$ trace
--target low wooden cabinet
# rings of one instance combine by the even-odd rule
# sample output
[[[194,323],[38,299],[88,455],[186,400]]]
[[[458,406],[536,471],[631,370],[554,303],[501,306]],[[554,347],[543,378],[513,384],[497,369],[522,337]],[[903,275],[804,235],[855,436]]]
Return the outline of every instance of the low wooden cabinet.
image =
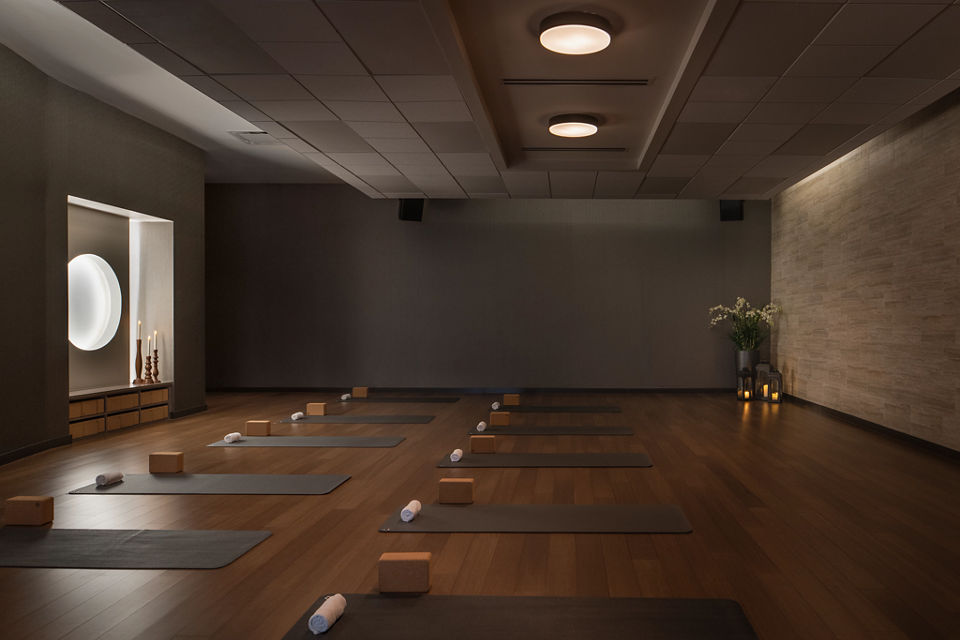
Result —
[[[70,393],[69,412],[69,432],[74,439],[81,438],[101,433],[165,419],[169,418],[169,404],[170,382],[161,384],[113,387],[74,392]]]

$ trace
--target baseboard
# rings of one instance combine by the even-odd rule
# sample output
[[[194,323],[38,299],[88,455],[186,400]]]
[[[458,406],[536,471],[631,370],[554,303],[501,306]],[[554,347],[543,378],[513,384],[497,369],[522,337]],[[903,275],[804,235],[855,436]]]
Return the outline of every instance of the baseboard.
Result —
[[[788,394],[784,394],[784,399],[788,402],[806,407],[850,425],[876,433],[897,440],[910,446],[925,450],[955,462],[960,462],[960,451],[955,450],[879,424],[838,410],[827,407],[811,401]]]
[[[563,387],[540,388],[498,387],[458,388],[440,387],[370,387],[379,392],[414,392],[453,393],[465,395],[483,395],[509,393],[675,393],[725,393],[734,392],[735,388],[571,388]],[[302,392],[325,393],[342,393],[350,390],[350,387],[287,387],[222,387],[208,388],[207,393],[222,392],[234,392],[283,393]]]
[[[206,404],[204,404],[197,407],[182,409],[170,412],[169,417],[172,419],[183,417],[197,413],[199,413],[207,410],[208,408]]]
[[[69,434],[60,437],[29,445],[21,448],[6,452],[0,453],[0,466],[28,456],[53,448],[69,444],[72,442],[73,438]]]

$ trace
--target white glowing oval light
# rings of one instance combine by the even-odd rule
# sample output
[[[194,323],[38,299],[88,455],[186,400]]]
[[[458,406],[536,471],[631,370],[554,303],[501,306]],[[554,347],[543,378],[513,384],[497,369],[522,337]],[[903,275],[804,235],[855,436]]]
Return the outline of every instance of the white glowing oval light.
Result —
[[[120,321],[122,306],[120,285],[115,273],[107,262],[95,254],[80,254],[68,263],[68,336],[71,343],[81,350],[90,351],[98,350],[110,342],[116,333]]]
[[[556,136],[573,138],[586,137],[596,134],[598,129],[597,125],[586,122],[559,122],[550,125],[547,131]]]
[[[569,55],[583,55],[595,53],[606,49],[612,40],[609,33],[598,27],[582,24],[566,24],[545,29],[540,35],[540,42],[543,47],[554,52]]]

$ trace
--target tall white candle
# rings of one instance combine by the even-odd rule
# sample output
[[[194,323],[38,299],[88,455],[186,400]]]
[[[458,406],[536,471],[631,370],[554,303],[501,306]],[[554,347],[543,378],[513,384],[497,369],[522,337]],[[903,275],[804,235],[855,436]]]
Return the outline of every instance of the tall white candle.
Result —
[[[153,335],[154,341],[154,348],[155,350],[158,349],[158,342],[157,335],[157,331],[155,330]]]

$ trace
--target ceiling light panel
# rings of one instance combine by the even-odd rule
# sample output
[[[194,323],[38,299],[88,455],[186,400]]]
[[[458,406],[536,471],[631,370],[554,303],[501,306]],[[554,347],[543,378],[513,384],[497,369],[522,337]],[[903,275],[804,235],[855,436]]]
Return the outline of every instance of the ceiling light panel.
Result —
[[[568,55],[587,55],[597,53],[610,46],[612,29],[608,20],[598,15],[584,12],[566,12],[547,17],[541,22],[539,39],[542,46],[553,52]]]

